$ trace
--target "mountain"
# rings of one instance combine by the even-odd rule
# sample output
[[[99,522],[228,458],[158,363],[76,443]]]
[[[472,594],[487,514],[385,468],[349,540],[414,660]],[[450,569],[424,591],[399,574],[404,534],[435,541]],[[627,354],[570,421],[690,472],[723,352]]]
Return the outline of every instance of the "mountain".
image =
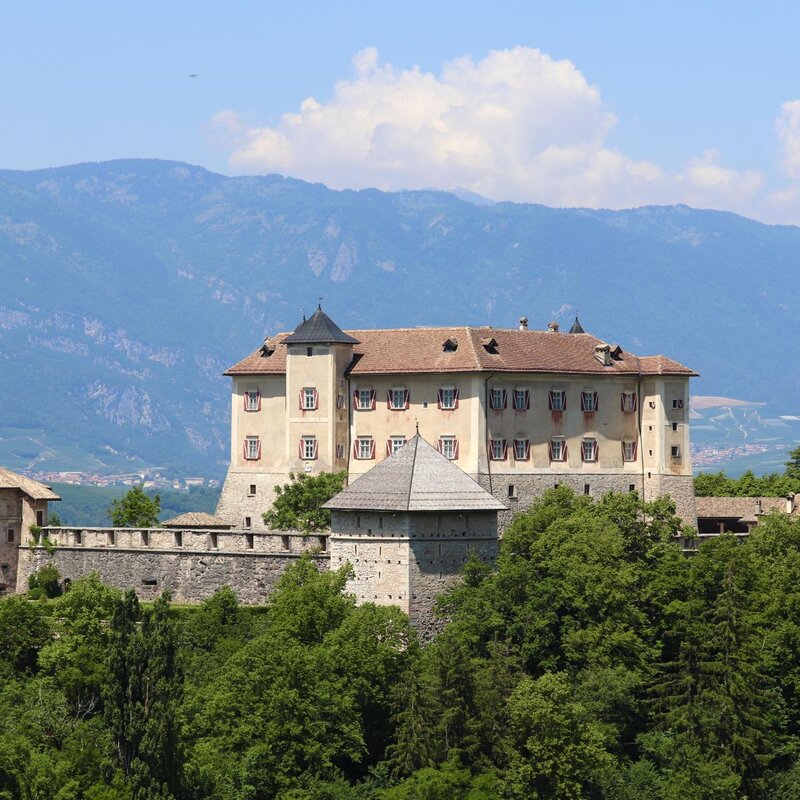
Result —
[[[800,371],[797,367],[800,227],[764,225],[735,215],[680,206],[598,211],[510,203],[476,204],[444,192],[332,191],[324,186],[276,176],[227,177],[179,162],[126,160],[33,171],[0,171],[0,463],[15,469],[99,471],[154,464],[175,471],[220,475],[227,461],[229,398],[224,369],[257,346],[265,334],[292,328],[321,299],[326,310],[341,327],[488,324],[513,327],[522,314],[540,329],[552,318],[568,325],[577,310],[586,330],[636,353],[664,353],[700,371],[696,392],[766,403],[762,416],[800,415]]]

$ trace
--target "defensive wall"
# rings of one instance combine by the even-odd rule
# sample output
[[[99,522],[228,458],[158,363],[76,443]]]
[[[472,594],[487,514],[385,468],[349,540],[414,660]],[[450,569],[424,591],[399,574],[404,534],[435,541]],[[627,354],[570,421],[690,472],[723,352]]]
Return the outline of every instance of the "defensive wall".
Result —
[[[104,583],[122,589],[133,588],[141,599],[150,600],[169,589],[176,603],[198,603],[208,598],[224,586],[230,586],[243,604],[262,604],[287,567],[305,552],[311,552],[320,569],[329,569],[328,534],[308,535],[298,531],[253,532],[238,530],[203,530],[63,527],[43,529],[42,538],[47,544],[20,544],[16,589],[20,593],[27,591],[29,576],[46,564],[55,564],[64,581],[72,581],[96,571]]]

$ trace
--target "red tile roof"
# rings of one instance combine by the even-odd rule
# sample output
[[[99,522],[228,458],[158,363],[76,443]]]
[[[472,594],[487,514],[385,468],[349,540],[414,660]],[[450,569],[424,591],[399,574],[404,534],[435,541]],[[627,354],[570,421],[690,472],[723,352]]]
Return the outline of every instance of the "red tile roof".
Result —
[[[548,373],[637,375],[660,375],[697,376],[696,372],[677,362],[660,355],[640,357],[624,352],[608,366],[604,366],[595,357],[595,347],[606,344],[592,335],[484,327],[449,327],[358,330],[345,331],[360,342],[353,347],[354,358],[350,368],[351,375],[468,372]],[[290,334],[282,333],[267,340],[271,353],[264,356],[262,347],[227,370],[224,375],[252,375],[285,374],[287,346],[282,342]],[[449,339],[459,344],[455,352],[443,352],[443,343]],[[491,337],[498,343],[491,353],[480,342]]]

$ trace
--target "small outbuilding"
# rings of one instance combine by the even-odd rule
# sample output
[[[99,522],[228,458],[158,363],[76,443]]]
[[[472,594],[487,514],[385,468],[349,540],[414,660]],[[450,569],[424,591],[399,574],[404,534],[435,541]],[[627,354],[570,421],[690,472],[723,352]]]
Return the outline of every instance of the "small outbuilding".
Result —
[[[496,560],[498,545],[498,512],[507,508],[455,464],[417,434],[393,454],[378,464],[325,504],[332,512],[330,543],[331,568],[336,569],[349,561],[355,573],[348,586],[360,603],[370,602],[383,605],[397,605],[408,614],[412,623],[424,637],[432,635],[437,627],[434,606],[436,598],[457,580],[467,560],[473,555],[487,564]]]

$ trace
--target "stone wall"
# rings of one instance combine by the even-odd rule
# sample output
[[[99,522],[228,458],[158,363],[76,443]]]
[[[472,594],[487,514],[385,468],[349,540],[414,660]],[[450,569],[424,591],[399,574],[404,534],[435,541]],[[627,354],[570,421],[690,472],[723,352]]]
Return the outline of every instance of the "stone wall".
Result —
[[[674,476],[654,474],[649,478],[634,474],[604,473],[586,473],[577,474],[557,473],[525,475],[504,473],[489,475],[485,473],[473,476],[481,485],[509,507],[507,511],[499,511],[498,522],[501,533],[508,525],[516,513],[526,510],[545,491],[560,485],[567,486],[577,494],[585,494],[597,498],[609,492],[624,493],[636,490],[640,497],[648,501],[653,500],[662,495],[669,494],[675,502],[678,515],[691,527],[697,527],[692,476]]]
[[[64,579],[71,581],[95,571],[106,584],[122,589],[133,588],[141,599],[152,599],[168,588],[177,603],[200,603],[224,586],[231,586],[243,604],[262,604],[285,569],[305,551],[316,551],[314,557],[321,569],[328,569],[327,536],[306,536],[298,532],[251,533],[242,531],[214,531],[150,529],[49,528],[49,537],[56,545],[51,553],[43,547],[20,546],[17,591],[24,592],[27,588],[28,576],[47,563],[55,564]]]

